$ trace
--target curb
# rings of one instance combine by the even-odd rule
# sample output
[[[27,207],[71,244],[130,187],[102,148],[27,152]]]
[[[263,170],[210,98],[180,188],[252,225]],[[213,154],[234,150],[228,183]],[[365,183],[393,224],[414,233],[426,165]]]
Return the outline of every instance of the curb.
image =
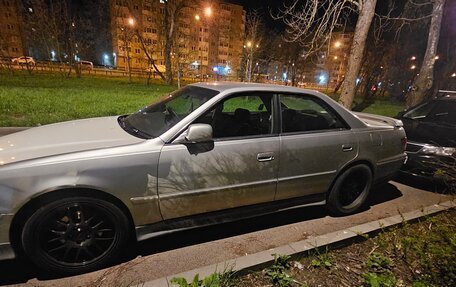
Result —
[[[244,256],[180,273],[171,275],[136,285],[138,287],[168,287],[175,286],[170,283],[171,279],[175,277],[182,277],[190,282],[197,273],[201,279],[215,272],[222,272],[228,268],[238,272],[240,271],[257,270],[265,267],[274,261],[272,254],[295,256],[316,248],[333,244],[339,242],[354,238],[362,234],[366,234],[399,224],[405,221],[411,221],[424,216],[430,215],[456,207],[456,199],[442,203],[436,204],[413,211],[366,223],[342,230],[337,231],[318,236],[310,237],[305,240],[294,242],[268,250]]]

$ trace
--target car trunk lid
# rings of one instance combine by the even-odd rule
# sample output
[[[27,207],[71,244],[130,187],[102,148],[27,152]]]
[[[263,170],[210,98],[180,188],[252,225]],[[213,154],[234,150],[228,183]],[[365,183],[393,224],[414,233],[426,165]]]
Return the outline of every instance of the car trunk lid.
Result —
[[[401,120],[396,119],[389,117],[371,114],[365,113],[354,113],[358,118],[366,124],[370,126],[380,126],[378,127],[385,126],[391,126],[395,128],[399,128],[404,126]]]

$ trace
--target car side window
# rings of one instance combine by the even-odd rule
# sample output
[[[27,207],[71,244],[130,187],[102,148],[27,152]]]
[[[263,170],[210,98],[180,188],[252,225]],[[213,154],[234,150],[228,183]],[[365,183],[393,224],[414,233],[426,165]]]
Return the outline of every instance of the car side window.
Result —
[[[450,101],[440,101],[432,111],[429,116],[430,120],[441,123],[456,125],[456,102]]]
[[[426,118],[434,107],[436,103],[432,102],[428,102],[423,104],[405,113],[403,117],[409,119],[415,120],[422,119]]]
[[[254,136],[267,135],[272,133],[272,101],[273,95],[268,93],[248,93],[244,94],[237,94],[226,99],[219,103],[194,122],[210,124],[213,129],[213,139],[220,139],[238,137],[249,137]]]
[[[346,129],[345,125],[335,113],[333,110],[328,107],[326,103],[316,98],[309,96],[285,95],[281,95],[280,100],[282,120],[282,133],[289,133],[304,132],[341,129]]]

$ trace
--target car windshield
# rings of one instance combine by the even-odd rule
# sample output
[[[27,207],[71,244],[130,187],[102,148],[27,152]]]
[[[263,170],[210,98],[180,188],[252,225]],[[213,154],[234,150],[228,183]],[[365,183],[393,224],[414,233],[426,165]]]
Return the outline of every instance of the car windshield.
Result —
[[[136,113],[125,117],[120,117],[119,121],[122,127],[128,132],[142,138],[154,138],[159,136],[168,130],[188,115],[207,101],[219,93],[218,91],[194,86],[188,86],[172,93],[160,101],[142,109]]]

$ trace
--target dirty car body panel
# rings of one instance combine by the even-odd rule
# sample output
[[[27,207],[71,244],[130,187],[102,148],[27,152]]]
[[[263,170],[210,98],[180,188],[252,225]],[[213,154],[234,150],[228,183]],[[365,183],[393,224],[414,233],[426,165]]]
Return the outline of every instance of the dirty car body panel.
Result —
[[[371,115],[354,114],[319,92],[283,86],[216,82],[194,84],[131,116],[90,119],[56,124],[35,128],[0,138],[0,259],[13,258],[18,248],[27,243],[26,221],[40,222],[33,212],[45,212],[45,207],[36,207],[37,202],[44,206],[82,194],[112,203],[122,212],[136,230],[137,239],[142,240],[155,234],[271,212],[292,206],[325,204],[326,196],[339,176],[352,166],[361,163],[369,167],[375,180],[387,179],[397,171],[406,158],[400,141],[405,137],[400,121]],[[204,132],[211,131],[211,140],[190,142],[189,129],[196,124]],[[312,123],[286,132],[285,124],[294,121],[297,128],[302,121]],[[300,107],[298,102],[301,97],[309,100]],[[14,233],[22,233],[22,238]]]

